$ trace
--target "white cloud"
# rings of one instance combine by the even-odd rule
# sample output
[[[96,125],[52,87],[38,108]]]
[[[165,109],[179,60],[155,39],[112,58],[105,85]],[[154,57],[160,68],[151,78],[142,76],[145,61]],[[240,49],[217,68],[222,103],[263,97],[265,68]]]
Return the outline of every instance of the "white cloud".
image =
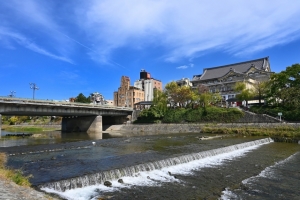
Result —
[[[191,60],[212,51],[222,51],[234,55],[242,55],[257,52],[278,45],[290,42],[300,37],[300,0],[287,3],[281,0],[258,0],[246,1],[226,0],[222,1],[216,0],[207,1],[203,0],[188,0],[184,1],[162,0],[158,1],[152,0],[95,0],[75,2],[69,1],[12,0],[1,2],[0,12],[5,13],[1,17],[0,25],[7,27],[29,38],[41,37],[51,48],[40,48],[41,44],[34,39],[35,45],[27,45],[26,48],[45,55],[68,62],[68,59],[77,48],[84,47],[91,59],[96,60],[102,63],[114,65],[112,54],[121,47],[132,48],[143,51],[148,51],[147,47],[163,49],[163,53],[160,58],[166,61],[174,62],[184,59]],[[0,38],[2,45],[14,49],[6,39]],[[58,56],[49,52],[59,52],[58,54],[64,56]],[[47,51],[44,49],[52,49]]]
[[[186,65],[181,66],[177,67],[177,69],[187,69],[189,67]]]
[[[50,57],[54,59],[61,60],[69,63],[74,64],[72,60],[66,57],[56,55],[44,49],[25,37],[24,35],[7,30],[7,29],[0,26],[0,38],[8,43],[11,48],[14,46],[12,41],[13,41],[24,47],[33,51],[40,54]]]
[[[90,2],[84,7],[78,10],[78,23],[98,46],[96,51],[105,58],[109,56],[114,50],[120,47],[129,46],[133,48],[145,48],[149,45],[153,45],[160,46],[167,50],[163,58],[168,61],[176,61],[183,58],[197,57],[207,50],[214,50],[216,49],[226,51],[232,54],[238,54],[249,53],[262,50],[280,44],[285,43],[290,41],[290,36],[300,32],[300,2],[287,3],[280,0],[275,0],[271,2],[267,0],[239,1],[234,0],[218,1],[201,1],[197,0],[177,1],[175,2],[170,0],[154,1],[149,0],[139,1],[140,0],[114,1],[107,0],[99,1],[95,0]]]
[[[192,68],[194,67],[194,64],[192,63],[187,64],[189,65],[183,65],[175,68],[179,69],[183,69]]]

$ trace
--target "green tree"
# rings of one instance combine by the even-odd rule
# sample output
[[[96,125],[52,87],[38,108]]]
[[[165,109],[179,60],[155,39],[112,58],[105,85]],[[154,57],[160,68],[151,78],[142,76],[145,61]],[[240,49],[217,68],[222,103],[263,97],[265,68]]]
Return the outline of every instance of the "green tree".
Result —
[[[209,88],[207,86],[203,85],[199,85],[197,88],[198,98],[199,105],[204,108],[206,108],[211,102],[212,104],[213,98],[213,96],[211,92],[209,92]]]
[[[267,86],[267,94],[269,98],[270,99],[274,102],[278,104],[280,103],[284,106],[286,106],[292,108],[297,108],[300,103],[300,99],[298,98],[300,94],[300,64],[295,64],[293,65],[288,67],[283,71],[279,73],[275,74],[272,75],[269,82]]]
[[[173,81],[165,85],[165,94],[166,94],[168,98],[168,102],[171,106],[172,107],[176,107],[178,104],[179,106],[180,107],[185,107],[192,101],[193,93],[193,92],[189,86],[178,86],[176,82]]]
[[[15,125],[18,120],[19,119],[15,116],[13,116],[9,118],[9,121],[11,125]]]
[[[90,103],[90,97],[86,98],[88,97],[84,97],[86,96],[84,95],[81,93],[76,97],[75,102],[88,103]]]
[[[260,106],[263,98],[264,99],[266,96],[267,90],[267,86],[268,82],[264,81],[258,81],[253,84],[254,88],[253,93],[254,91],[254,96],[257,97],[258,97],[259,102]]]
[[[163,117],[167,110],[167,103],[168,99],[166,93],[163,92],[159,90],[154,90],[154,94],[152,107],[155,107],[155,111],[156,109],[159,114],[159,117]]]
[[[246,84],[243,82],[237,82],[235,85],[234,89],[237,93],[238,92],[240,93],[236,95],[237,99],[241,100],[239,101],[244,101],[245,99],[246,103],[246,107],[248,105],[248,101],[254,98],[255,94],[253,90],[249,88],[247,88]]]

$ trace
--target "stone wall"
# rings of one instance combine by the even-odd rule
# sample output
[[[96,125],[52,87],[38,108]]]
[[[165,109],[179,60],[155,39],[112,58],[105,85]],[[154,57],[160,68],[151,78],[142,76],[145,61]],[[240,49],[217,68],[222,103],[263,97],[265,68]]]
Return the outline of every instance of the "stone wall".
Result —
[[[279,119],[263,114],[258,114],[247,111],[244,111],[244,116],[236,122],[241,123],[276,123],[280,122]]]
[[[268,127],[272,127],[272,128],[276,127],[289,126],[296,128],[296,127],[300,127],[300,123],[246,123],[226,123],[206,124],[202,124],[198,123],[200,124],[135,124],[117,125],[113,125],[109,127],[106,128],[105,131],[112,131],[133,132],[143,132],[164,133],[170,133],[191,132],[201,132],[202,127],[227,128],[250,127],[263,128]]]

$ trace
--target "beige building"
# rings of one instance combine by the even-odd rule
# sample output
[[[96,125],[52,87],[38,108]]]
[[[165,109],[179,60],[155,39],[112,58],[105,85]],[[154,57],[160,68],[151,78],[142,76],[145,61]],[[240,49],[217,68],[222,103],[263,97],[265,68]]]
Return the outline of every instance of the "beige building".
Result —
[[[216,67],[203,69],[203,73],[199,75],[194,75],[192,81],[193,87],[197,87],[201,85],[207,86],[211,92],[220,92],[224,100],[235,98],[237,93],[234,91],[234,87],[237,82],[242,82],[246,83],[246,87],[251,88],[256,82],[269,80],[272,73],[270,68],[269,57],[237,63]]]
[[[134,103],[141,102],[139,101],[144,101],[144,91],[140,89],[133,86],[130,86],[130,78],[127,76],[122,76],[121,78],[121,82],[120,86],[118,90],[114,92],[114,104],[115,106],[126,107],[134,107]]]

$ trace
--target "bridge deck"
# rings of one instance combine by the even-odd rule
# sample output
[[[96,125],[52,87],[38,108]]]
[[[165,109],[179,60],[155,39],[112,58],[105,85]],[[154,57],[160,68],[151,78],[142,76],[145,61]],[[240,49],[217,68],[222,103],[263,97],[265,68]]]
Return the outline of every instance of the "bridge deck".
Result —
[[[107,105],[103,105],[72,102],[68,102],[48,100],[38,100],[18,98],[10,98],[0,97],[0,114],[7,115],[31,115],[50,116],[54,115],[61,116],[77,116],[100,115],[109,115],[113,116],[118,115],[127,115],[132,113],[133,109],[126,107],[119,107]]]

